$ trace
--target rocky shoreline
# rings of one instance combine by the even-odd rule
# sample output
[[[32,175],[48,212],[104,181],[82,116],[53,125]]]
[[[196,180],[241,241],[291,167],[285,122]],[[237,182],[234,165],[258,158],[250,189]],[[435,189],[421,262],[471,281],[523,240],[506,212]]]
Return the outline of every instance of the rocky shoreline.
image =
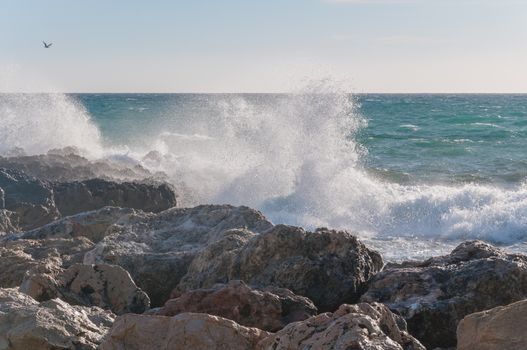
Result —
[[[263,214],[250,208],[225,205],[205,205],[188,208],[178,208],[177,191],[143,168],[127,169],[111,163],[95,163],[63,150],[41,156],[0,158],[0,349],[283,349],[458,349],[462,350],[527,349],[527,337],[521,332],[527,296],[527,256],[507,253],[482,241],[464,242],[449,254],[424,261],[386,264],[379,253],[370,249],[351,233],[321,228],[311,232],[299,227],[272,224]]]

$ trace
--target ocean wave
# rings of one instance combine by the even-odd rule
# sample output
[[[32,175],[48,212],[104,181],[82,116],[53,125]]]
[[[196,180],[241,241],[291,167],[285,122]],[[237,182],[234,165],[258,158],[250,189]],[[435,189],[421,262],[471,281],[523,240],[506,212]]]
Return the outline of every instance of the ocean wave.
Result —
[[[102,138],[100,132],[83,106],[72,98],[60,93],[53,93],[49,94],[0,94],[0,154],[4,154],[13,149],[20,148],[29,154],[35,154],[44,153],[51,149],[71,146],[85,150],[91,155],[99,156],[103,153]]]
[[[405,175],[402,182],[391,178],[394,174],[376,174],[363,166],[364,147],[356,142],[354,135],[367,124],[357,111],[353,98],[335,86],[314,85],[271,104],[256,106],[242,96],[226,96],[213,105],[214,111],[203,117],[205,121],[178,128],[173,125],[148,141],[149,148],[140,148],[131,143],[120,148],[103,146],[100,133],[85,110],[70,98],[62,95],[37,97],[35,102],[25,97],[2,103],[2,116],[8,120],[0,131],[0,151],[21,147],[34,154],[53,148],[71,146],[91,150],[93,156],[110,157],[132,164],[139,164],[153,171],[162,171],[174,182],[183,182],[193,193],[186,205],[202,203],[228,203],[258,208],[275,222],[299,225],[311,228],[323,226],[350,230],[382,247],[384,242],[403,242],[410,250],[413,239],[421,242],[442,242],[436,246],[427,243],[429,247],[449,247],[456,241],[467,239],[481,239],[502,244],[510,244],[527,241],[527,185],[521,184],[511,187],[477,184],[442,185],[411,183]],[[421,251],[426,253],[428,248],[422,246]]]

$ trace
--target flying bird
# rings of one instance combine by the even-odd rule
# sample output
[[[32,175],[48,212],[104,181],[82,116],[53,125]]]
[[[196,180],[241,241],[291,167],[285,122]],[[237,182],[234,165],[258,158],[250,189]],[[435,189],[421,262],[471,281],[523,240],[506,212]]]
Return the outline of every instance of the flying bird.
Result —
[[[52,43],[47,44],[47,43],[43,41],[44,47],[46,48],[50,48],[52,45]]]

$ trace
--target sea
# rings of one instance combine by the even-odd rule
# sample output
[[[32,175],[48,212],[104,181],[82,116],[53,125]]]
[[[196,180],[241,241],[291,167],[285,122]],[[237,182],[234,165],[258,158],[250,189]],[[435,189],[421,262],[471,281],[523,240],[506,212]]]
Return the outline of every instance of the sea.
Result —
[[[325,227],[350,231],[383,254],[387,261],[416,260],[447,253],[462,241],[480,239],[500,246],[509,251],[527,252],[527,95],[499,94],[354,94],[336,89],[317,87],[281,94],[0,94],[0,155],[21,147],[27,154],[43,154],[52,149],[74,146],[90,159],[103,159],[133,166],[140,165],[152,171],[165,173],[169,182],[185,186],[188,193],[182,197],[182,206],[216,203],[250,206],[261,211],[273,222],[300,226],[310,229]]]

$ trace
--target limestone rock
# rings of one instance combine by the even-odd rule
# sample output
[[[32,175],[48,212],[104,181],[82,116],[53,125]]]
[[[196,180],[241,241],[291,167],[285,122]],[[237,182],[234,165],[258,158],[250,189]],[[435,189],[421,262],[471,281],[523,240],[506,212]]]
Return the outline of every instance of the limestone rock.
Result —
[[[3,209],[0,209],[0,235],[2,235],[9,232],[14,232],[19,230],[18,221],[18,215],[15,213],[11,211]]]
[[[0,287],[8,288],[20,286],[29,271],[40,271],[38,273],[46,273],[61,268],[66,268],[71,265],[82,261],[86,252],[93,248],[94,244],[86,238],[81,237],[66,239],[61,238],[40,240],[16,239],[8,236],[0,240]]]
[[[185,313],[172,317],[126,314],[118,318],[100,346],[100,350],[141,350],[145,349],[180,350],[184,349],[205,350],[213,349],[220,350],[254,350],[258,342],[270,334],[266,332],[255,328],[250,328],[239,325],[233,321],[212,315],[189,313]]]
[[[138,217],[141,213],[133,209],[113,207],[104,207],[97,210],[85,212],[70,216],[64,218],[35,229],[20,234],[12,239],[28,239],[37,240],[62,238],[67,239],[78,237],[85,237],[91,241],[96,243],[112,232],[112,225],[122,225],[126,224],[131,216]]]
[[[355,305],[343,305],[334,313],[323,313],[303,321],[290,324],[283,329],[261,341],[258,345],[259,350],[327,349],[342,350],[352,349],[363,350],[426,350],[420,343],[406,332],[404,321],[395,316],[385,305],[374,303],[370,304],[362,303]]]
[[[383,271],[376,275],[370,283],[369,288],[361,300],[368,302],[376,301],[384,303],[404,317],[408,323],[409,332],[430,348],[439,347],[447,348],[456,346],[456,328],[459,321],[469,314],[527,298],[527,257],[519,254],[508,254],[490,245],[480,241],[472,241],[461,244],[448,255],[430,259],[424,262],[415,262],[389,266]]]
[[[186,273],[190,264],[198,252],[221,238],[224,231],[233,228],[245,227],[254,232],[261,232],[272,226],[258,211],[245,207],[235,207],[227,205],[209,205],[192,208],[173,208],[158,214],[137,213],[129,216],[126,224],[120,225],[114,225],[114,231],[98,243],[94,249],[85,255],[84,264],[98,264],[102,263],[118,265],[129,271],[136,284],[149,295],[153,306],[162,306],[169,298],[171,292]]]
[[[128,182],[119,183],[101,179],[92,179],[79,182],[74,182],[58,183],[53,185],[55,203],[58,209],[63,216],[71,215],[82,212],[89,211],[101,208],[105,206],[114,206],[138,209],[150,212],[159,212],[177,205],[175,193],[169,185],[165,184],[154,185]]]
[[[279,330],[289,323],[303,320],[317,313],[317,309],[309,299],[295,295],[290,291],[273,287],[273,292],[253,289],[241,281],[232,280],[226,285],[217,285],[210,289],[200,289],[187,292],[176,298],[170,300],[160,309],[156,313],[157,315],[172,316],[185,312],[204,313],[223,317],[234,321],[244,326],[258,328],[269,331]]]
[[[289,289],[294,293],[311,299],[319,309],[323,311],[336,309],[340,304],[347,302],[355,302],[361,295],[371,277],[383,267],[382,257],[376,252],[369,249],[354,236],[347,232],[323,229],[319,229],[314,232],[307,232],[301,228],[283,225],[277,225],[263,233],[252,237],[248,234],[238,231],[234,232],[224,232],[224,237],[208,247],[193,261],[188,272],[177,287],[179,291],[210,287],[215,283],[224,283],[229,280],[239,279],[255,286],[274,286]]]
[[[457,350],[523,350],[527,348],[527,335],[524,330],[527,322],[527,301],[523,300],[515,303],[468,315],[459,323],[457,331],[458,343]]]
[[[149,309],[150,301],[147,295],[135,285],[128,272],[118,266],[104,265],[90,265],[76,264],[63,271],[31,271],[22,284],[21,290],[28,294],[37,300],[41,301],[57,297],[71,304],[87,306],[95,306],[111,310],[118,315],[131,312],[136,313],[141,313]]]
[[[114,320],[114,314],[95,307],[90,308],[70,305],[59,299],[39,303],[25,294],[19,292],[15,289],[0,289],[0,349],[19,350],[35,349],[42,350],[68,349],[75,350],[95,350],[100,342],[103,336],[110,328]]]

